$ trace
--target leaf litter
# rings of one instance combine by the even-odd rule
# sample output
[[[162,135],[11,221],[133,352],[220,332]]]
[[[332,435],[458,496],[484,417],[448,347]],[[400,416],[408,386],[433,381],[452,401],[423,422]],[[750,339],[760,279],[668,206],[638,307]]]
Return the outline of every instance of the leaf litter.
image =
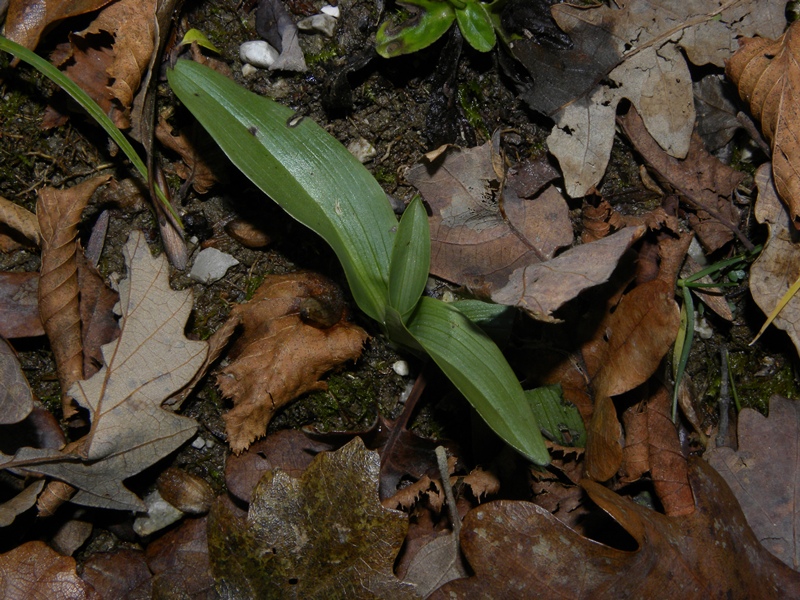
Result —
[[[476,432],[475,457],[455,448],[453,460],[485,461],[488,470],[449,470],[464,524],[459,541],[474,573],[433,592],[434,596],[471,590],[514,597],[516,581],[525,589],[548,572],[515,555],[529,531],[525,520],[539,524],[536,534],[570,541],[549,568],[570,571],[538,594],[578,584],[577,598],[595,576],[623,594],[640,587],[642,573],[663,584],[675,562],[649,567],[650,556],[672,557],[675,547],[693,556],[687,581],[708,580],[701,593],[769,593],[797,588],[796,576],[764,557],[725,486],[705,466],[686,460],[686,449],[664,410],[665,388],[653,381],[675,336],[677,306],[672,293],[689,236],[679,234],[676,215],[685,219],[708,251],[729,252],[732,237],[748,242],[739,232],[740,212],[731,200],[742,189],[743,177],[706,152],[692,132],[695,112],[686,60],[723,66],[742,36],[764,36],[745,44],[738,60],[773,76],[792,45],[792,32],[774,43],[783,30],[783,3],[770,2],[755,12],[749,2],[694,2],[674,21],[670,3],[639,0],[586,9],[557,4],[551,11],[572,42],[546,26],[545,45],[534,34],[512,42],[512,52],[536,79],[522,97],[557,121],[548,143],[560,164],[567,195],[559,191],[561,175],[546,158],[519,155],[520,145],[495,139],[475,148],[450,149],[411,168],[405,180],[421,190],[432,210],[434,274],[492,300],[525,309],[530,315],[552,323],[593,300],[567,345],[526,383],[561,383],[565,398],[576,405],[589,435],[586,451],[551,445],[554,464],[546,474],[528,467],[509,475],[510,457],[485,451],[493,444]],[[313,439],[299,433],[281,447],[273,433],[228,461],[227,488],[251,507],[249,515],[221,495],[210,518],[194,518],[147,545],[150,579],[139,551],[119,551],[84,561],[85,578],[100,595],[189,593],[192,597],[218,597],[219,592],[271,590],[274,582],[288,590],[357,586],[368,580],[380,598],[414,593],[398,577],[400,563],[445,569],[459,553],[458,521],[443,516],[443,487],[429,463],[433,444],[406,429],[410,414],[396,421],[379,414],[374,430]],[[120,327],[111,312],[116,296],[84,262],[70,227],[58,232],[69,272],[55,283],[69,304],[79,297],[79,335],[69,335],[68,351],[75,359],[63,381],[74,381],[78,405],[88,411],[89,435],[59,451],[65,440],[21,448],[7,463],[32,474],[49,474],[78,488],[73,503],[141,511],[140,482],[126,488],[126,478],[141,472],[195,434],[197,423],[163,408],[177,409],[220,359],[219,376],[235,378],[234,404],[260,416],[229,427],[228,441],[241,451],[265,433],[278,407],[245,386],[277,389],[283,405],[308,389],[323,389],[325,372],[359,356],[367,334],[327,305],[333,293],[291,293],[274,300],[293,305],[286,314],[251,321],[230,353],[225,346],[248,306],[237,307],[209,355],[183,333],[190,301],[165,287],[165,266],[128,268],[131,279],[149,268],[158,273],[157,306],[181,306],[164,343],[168,357],[167,375],[139,395],[101,348],[138,346],[151,356],[166,356],[135,335],[124,281]],[[141,131],[134,102],[153,50],[152,9],[115,16],[110,7],[60,48],[70,67],[122,125]],[[643,216],[621,215],[604,197],[590,195],[582,200],[582,246],[573,243],[577,204],[568,199],[599,187],[613,138],[617,103],[624,97],[634,106],[617,121],[661,184],[692,209],[691,215],[670,210],[670,201]],[[287,344],[283,339],[258,342],[282,318],[293,332],[345,328],[355,331],[346,359],[320,361],[299,384],[288,384],[298,364],[282,364],[278,387],[258,369],[228,361],[277,353]],[[326,547],[329,532],[342,533],[354,507],[365,501],[383,523],[357,551],[373,562],[373,572],[350,568],[335,584],[314,582],[330,555],[296,550],[310,538]],[[767,218],[771,237],[750,284],[773,305],[787,276],[781,266],[795,249],[786,214],[777,203]],[[217,182],[185,131],[163,122],[183,160],[172,167],[201,193]],[[634,544],[623,551],[591,541],[588,522],[598,514],[582,490],[631,534]],[[38,478],[0,508],[5,526],[23,517],[45,484]],[[100,5],[49,7],[31,30],[30,47],[49,24]],[[631,485],[651,486],[666,515],[633,505],[625,497]],[[741,414],[739,456],[776,432],[747,434],[753,415]],[[50,564],[39,545],[23,544],[2,559]],[[762,123],[776,153],[789,147],[767,109]],[[398,492],[390,500],[410,514],[413,528],[406,534],[402,514],[380,505],[377,490]],[[649,278],[629,272],[633,248],[656,275]],[[736,127],[730,117],[731,104],[703,93],[728,113],[719,135],[727,138]],[[274,552],[271,541],[292,545],[276,556],[250,555],[255,548]],[[55,584],[22,568],[20,572],[43,591]],[[261,572],[231,562],[222,547],[256,566]],[[508,500],[480,504],[488,499],[534,497],[542,506]],[[118,581],[103,579],[102,571],[130,568]],[[619,567],[616,572],[592,571],[606,557]],[[59,562],[60,577],[73,577],[75,563]],[[381,457],[360,447],[357,437],[372,440]],[[753,578],[725,569],[748,562]],[[39,237],[28,225],[19,224],[28,245]],[[762,168],[758,175],[760,203],[768,188]],[[740,81],[740,92],[757,113],[759,108]],[[674,595],[662,585],[650,593],[655,598]],[[582,136],[583,118],[593,119],[591,135]],[[673,103],[661,102],[651,89],[665,91]],[[92,592],[78,580],[75,598]],[[97,395],[97,367],[107,393]],[[21,335],[37,330],[33,316]],[[24,299],[21,281],[10,295]],[[190,351],[180,359],[173,341]],[[714,524],[718,537],[710,540],[705,531]],[[82,206],[65,220],[79,222]],[[63,328],[50,326],[50,337],[56,339]],[[729,552],[713,553],[723,539]],[[307,536],[285,529],[302,525]],[[747,558],[730,558],[743,549]]]

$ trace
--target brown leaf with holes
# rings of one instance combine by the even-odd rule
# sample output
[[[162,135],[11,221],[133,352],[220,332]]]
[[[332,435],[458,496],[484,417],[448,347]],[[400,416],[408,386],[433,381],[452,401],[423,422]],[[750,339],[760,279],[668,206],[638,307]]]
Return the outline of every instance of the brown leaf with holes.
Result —
[[[623,414],[626,436],[626,443],[623,453],[623,464],[620,470],[623,484],[636,481],[649,471],[651,475],[656,494],[668,516],[679,516],[689,514],[694,511],[694,501],[688,481],[688,466],[686,458],[682,453],[677,430],[671,419],[671,398],[666,388],[661,385],[653,396],[627,409]]]
[[[593,501],[624,528],[637,544],[634,548],[622,550],[589,539],[568,528],[541,507],[527,502],[500,501],[482,505],[469,512],[464,520],[461,537],[462,548],[476,575],[469,578],[453,581],[436,591],[430,598],[437,600],[465,598],[556,599],[632,598],[702,600],[709,598],[741,598],[780,599],[800,597],[800,576],[763,548],[747,524],[735,498],[722,478],[701,459],[690,462],[689,479],[695,498],[695,512],[685,517],[668,517],[639,505],[594,482],[585,480],[582,484]]]
[[[0,336],[9,339],[40,336],[45,334],[39,313],[38,298],[39,273],[0,273]]]
[[[761,543],[773,554],[793,569],[800,570],[800,541],[797,536],[800,529],[800,504],[796,493],[800,485],[800,459],[796,451],[800,444],[800,402],[775,395],[770,400],[768,418],[749,408],[740,411],[738,425],[738,451],[724,446],[715,448],[706,455],[707,461],[718,471],[731,487],[741,506],[748,523]]]
[[[326,389],[326,383],[319,380],[324,374],[345,362],[357,359],[367,338],[366,331],[347,320],[340,292],[333,283],[314,273],[297,273],[288,275],[267,276],[251,301],[233,308],[230,318],[242,323],[243,334],[231,351],[232,363],[221,370],[216,382],[224,396],[233,399],[234,408],[224,415],[229,443],[234,452],[239,453],[246,449],[252,441],[264,435],[269,422],[277,411],[292,400],[307,392]]]
[[[22,544],[11,551],[0,555],[0,587],[4,592],[5,597],[11,599],[46,600],[57,598],[61,600],[82,600],[91,597],[91,587],[82,581],[75,571],[76,563],[74,559],[59,554],[40,541],[33,541]]]
[[[780,197],[789,209],[791,220],[797,229],[800,225],[800,106],[797,101],[800,96],[800,25],[795,21],[779,39],[772,39],[765,37],[741,39],[739,49],[727,63],[726,73],[737,86],[742,99],[749,104],[752,113],[760,122],[762,131],[772,147],[772,170],[776,188]]]
[[[733,239],[734,235],[743,237],[738,228],[740,217],[739,211],[732,203],[733,193],[746,175],[730,167],[708,152],[697,134],[693,134],[689,146],[688,154],[682,159],[672,157],[661,148],[648,131],[643,120],[635,108],[631,107],[628,113],[618,119],[627,137],[659,177],[678,192],[685,201],[698,211],[691,219],[692,227],[706,250],[710,252],[718,249]]]
[[[10,39],[32,50],[37,46],[41,35],[48,27],[66,18],[91,12],[109,3],[112,0],[11,0],[8,5],[8,12],[6,16],[4,35]]]
[[[41,272],[39,286],[39,311],[55,357],[62,391],[62,403],[65,419],[76,412],[66,392],[74,382],[83,378],[83,356],[81,336],[76,250],[77,227],[84,209],[93,193],[111,178],[107,174],[87,180],[71,188],[60,190],[45,188],[39,192],[37,211],[42,237]]]

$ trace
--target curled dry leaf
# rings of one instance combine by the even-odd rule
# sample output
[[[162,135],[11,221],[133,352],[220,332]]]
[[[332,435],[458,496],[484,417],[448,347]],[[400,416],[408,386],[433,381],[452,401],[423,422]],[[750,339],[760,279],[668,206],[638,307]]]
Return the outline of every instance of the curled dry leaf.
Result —
[[[20,234],[32,245],[38,246],[41,241],[41,235],[38,221],[36,215],[32,213],[23,207],[4,198],[0,197],[0,221],[11,230]]]
[[[74,382],[83,378],[83,354],[80,323],[79,288],[77,273],[76,245],[77,229],[83,211],[93,193],[109,180],[109,175],[95,177],[65,190],[46,188],[39,192],[37,211],[42,237],[42,253],[39,289],[39,311],[55,357],[62,391],[62,402],[65,419],[76,413],[66,392]]]
[[[797,497],[797,488],[800,471],[800,456],[789,450],[800,446],[800,404],[796,401],[774,395],[770,400],[769,416],[765,417],[753,409],[743,409],[739,415],[738,428],[738,450],[720,446],[706,454],[709,463],[722,475],[739,501],[748,523],[759,540],[767,549],[794,570],[800,570],[800,541],[797,536],[800,526],[800,504]]]
[[[779,195],[789,208],[792,221],[796,229],[800,224],[800,148],[800,108],[797,102],[800,92],[800,25],[795,21],[779,39],[764,37],[742,39],[740,48],[726,65],[726,73],[738,87],[741,96],[749,105],[754,116],[760,121],[762,130],[772,149],[772,167],[775,186]]]
[[[464,598],[535,598],[549,599],[636,598],[704,600],[708,598],[797,598],[800,587],[800,574],[792,570],[762,547],[750,528],[729,488],[718,474],[701,460],[690,462],[689,479],[695,498],[695,510],[690,516],[668,517],[641,506],[594,482],[586,481],[582,484],[593,501],[623,527],[638,545],[634,550],[620,550],[584,537],[564,525],[538,505],[524,502],[500,501],[479,506],[468,513],[462,527],[462,548],[476,575],[469,578],[453,581],[436,591],[430,598],[438,600]]]
[[[765,314],[771,314],[788,290],[800,276],[800,245],[795,240],[790,218],[780,201],[774,185],[769,163],[764,163],[756,172],[756,182],[759,191],[754,213],[757,220],[769,227],[769,236],[763,250],[750,269],[750,289],[754,300]],[[772,323],[778,328],[786,331],[799,353],[800,351],[800,296],[794,294]]]
[[[83,600],[91,597],[91,588],[75,573],[76,563],[74,559],[60,555],[40,541],[33,541],[20,545],[10,552],[0,555],[0,587],[8,598],[26,598],[36,600],[48,598],[57,598],[65,600]]]
[[[264,435],[268,424],[277,410],[304,393],[326,389],[326,383],[319,380],[325,373],[347,361],[359,358],[367,334],[363,329],[347,321],[339,291],[333,283],[313,273],[267,276],[250,302],[234,307],[230,319],[243,325],[243,334],[231,351],[233,362],[221,370],[216,382],[223,395],[233,399],[235,407],[224,416],[230,446],[236,454],[246,449],[252,441]]]
[[[378,495],[380,459],[376,452],[366,450],[360,438],[355,438],[338,451],[320,453],[298,481],[280,470],[266,473],[256,488],[246,521],[218,500],[209,518],[209,549],[213,572],[223,588],[233,592],[233,597],[244,599],[251,598],[284,597],[344,599],[390,598],[395,599],[415,598],[413,587],[398,580],[391,570],[408,528],[406,514],[382,507]]]

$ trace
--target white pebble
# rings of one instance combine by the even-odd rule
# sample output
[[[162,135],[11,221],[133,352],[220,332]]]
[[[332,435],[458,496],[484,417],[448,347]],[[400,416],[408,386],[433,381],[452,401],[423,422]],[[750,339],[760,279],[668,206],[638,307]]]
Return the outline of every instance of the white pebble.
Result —
[[[162,498],[157,490],[156,490],[145,496],[143,500],[147,508],[147,514],[139,516],[134,520],[133,529],[140,536],[144,537],[156,532],[176,522],[183,516],[182,512],[167,502]]]
[[[247,78],[258,72],[259,70],[258,68],[249,63],[245,62],[242,66],[242,73],[243,77]]]
[[[329,37],[333,37],[337,21],[333,16],[326,14],[318,14],[300,20],[297,24],[297,28],[302,31],[314,31],[322,33]]]
[[[319,11],[324,14],[329,15],[335,18],[339,18],[340,14],[339,6],[324,5]]]
[[[347,146],[348,151],[359,160],[362,164],[371,160],[377,156],[377,151],[371,143],[362,137],[361,137],[353,141]]]
[[[243,62],[248,63],[256,67],[264,68],[268,68],[273,65],[279,56],[279,52],[265,41],[262,40],[246,41],[240,47],[240,57]]]
[[[199,450],[203,449],[206,445],[206,441],[201,437],[198,436],[198,437],[193,440],[191,444],[192,447]]]
[[[239,261],[230,255],[213,248],[206,248],[199,253],[195,259],[192,269],[189,275],[191,278],[202,283],[212,283],[222,278],[230,267],[239,264]]]
[[[405,377],[409,375],[410,371],[408,363],[404,360],[399,360],[392,364],[392,368],[396,374],[400,376]]]

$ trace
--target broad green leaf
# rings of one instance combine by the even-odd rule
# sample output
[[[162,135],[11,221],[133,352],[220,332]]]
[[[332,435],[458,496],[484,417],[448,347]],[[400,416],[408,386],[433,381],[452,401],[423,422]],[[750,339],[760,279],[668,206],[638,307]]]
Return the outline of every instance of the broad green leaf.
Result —
[[[584,424],[577,407],[573,404],[564,400],[560,383],[524,391],[526,396],[543,431],[554,441],[564,446],[585,447],[586,439],[586,432]]]
[[[453,301],[452,305],[489,335],[494,341],[502,346],[507,342],[510,337],[517,309],[511,306],[485,302],[474,299]]]
[[[507,443],[534,463],[542,465],[549,463],[549,456],[532,409],[514,373],[499,349],[485,333],[452,305],[423,296],[417,309],[408,321],[408,330],[493,430]]]
[[[389,272],[389,304],[404,317],[414,309],[424,291],[430,267],[430,232],[427,214],[420,197],[416,196],[406,209],[400,221],[394,241]]]
[[[67,75],[33,52],[11,40],[0,35],[0,50],[10,53],[20,60],[27,63],[56,84],[76,101],[105,131],[123,152],[146,182],[148,178],[147,168],[141,158],[125,136],[91,97],[71,79]],[[178,225],[182,226],[181,219],[160,188],[155,185],[155,191],[159,200]]]
[[[353,295],[360,308],[369,316],[383,323],[388,297],[388,270],[397,220],[382,189],[372,176],[339,142],[310,119],[296,116],[291,109],[248,91],[212,69],[190,61],[181,60],[168,73],[168,80],[175,93],[215,140],[234,164],[263,191],[292,216],[321,236],[333,249],[342,264]]]
[[[404,0],[397,3],[410,13],[409,18],[402,23],[394,24],[389,21],[383,23],[376,34],[376,51],[385,58],[389,58],[418,51],[432,44],[437,40],[449,29],[456,17],[453,7],[447,1],[439,0]]]
[[[496,42],[496,37],[493,22],[489,12],[485,5],[479,0],[467,0],[465,7],[462,9],[456,9],[455,14],[459,27],[463,36],[472,47],[481,52],[487,52],[495,46]]]

